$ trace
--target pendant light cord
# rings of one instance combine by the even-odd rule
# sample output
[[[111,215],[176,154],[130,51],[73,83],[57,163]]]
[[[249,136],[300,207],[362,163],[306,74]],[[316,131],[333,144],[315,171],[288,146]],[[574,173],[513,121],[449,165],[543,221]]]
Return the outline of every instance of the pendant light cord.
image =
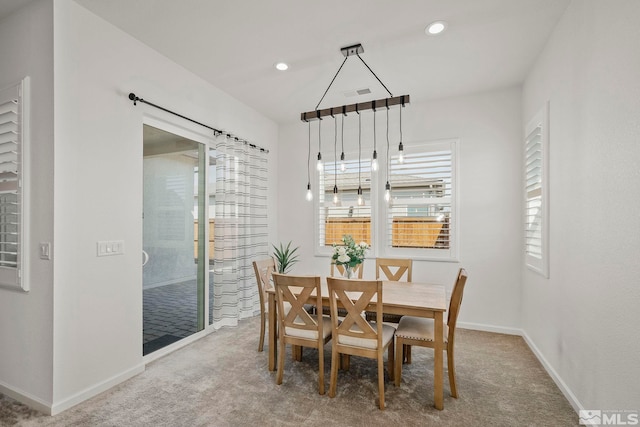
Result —
[[[319,127],[318,132],[318,148],[319,156],[321,153],[321,126],[322,120],[318,120]]]
[[[400,135],[400,142],[401,144],[403,139],[402,132],[402,110],[403,106],[401,104],[400,107],[400,115],[399,119]]]
[[[342,156],[340,157],[344,157],[344,119],[345,115],[343,113],[341,123],[341,138]],[[345,159],[340,159],[343,160]]]
[[[359,148],[358,157],[358,178],[359,188],[361,188],[361,116],[359,112],[358,113],[358,144]]]
[[[311,148],[311,124],[312,123],[308,122],[308,160],[307,164],[308,180],[308,184],[310,184],[310,162],[311,156],[310,158]]]
[[[389,179],[389,167],[390,163],[389,150],[390,143],[389,142],[389,110],[387,107],[386,114],[386,139],[387,143],[386,162],[386,180],[388,183]]]
[[[334,188],[337,187],[337,119],[334,117]]]
[[[373,125],[374,147],[374,151],[375,153],[377,148],[376,135],[376,111],[374,108],[373,113]]]

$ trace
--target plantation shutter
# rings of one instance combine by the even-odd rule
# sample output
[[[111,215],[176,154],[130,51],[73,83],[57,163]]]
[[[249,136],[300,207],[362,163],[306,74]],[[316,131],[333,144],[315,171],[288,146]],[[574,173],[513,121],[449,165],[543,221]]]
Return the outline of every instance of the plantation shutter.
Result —
[[[548,107],[544,107],[531,121],[525,129],[524,146],[524,194],[525,198],[524,227],[524,240],[525,262],[528,267],[548,278],[548,176],[547,172],[548,164],[547,158],[548,154]]]
[[[371,179],[370,158],[362,158],[360,164],[360,179],[358,179],[359,164],[357,158],[345,161],[345,170],[341,171],[340,164],[327,156],[328,160],[324,165],[323,170],[319,175],[318,196],[318,237],[319,247],[329,247],[334,244],[342,244],[342,237],[350,234],[357,243],[363,242],[372,245],[372,238]],[[360,206],[357,202],[358,197],[357,190],[360,185],[362,189],[364,204]],[[338,194],[337,203],[334,203],[334,184],[338,187]]]
[[[455,181],[454,176],[454,142],[449,141],[441,143],[432,143],[418,147],[406,147],[404,160],[401,164],[396,156],[391,158],[389,179],[391,187],[391,198],[387,211],[386,231],[388,246],[392,251],[396,248],[422,249],[437,257],[447,257],[449,253],[453,254],[454,212],[453,206]]]
[[[23,290],[29,290],[22,274],[24,249],[23,244],[24,225],[23,220],[23,155],[25,135],[24,120],[24,98],[25,87],[28,82],[27,78],[19,84],[0,91],[0,285],[13,288],[17,287]]]
[[[526,209],[525,232],[525,250],[528,255],[537,258],[541,258],[542,254],[542,217],[541,213],[542,201],[542,146],[541,142],[542,138],[542,127],[541,124],[534,128],[532,132],[526,137],[526,157],[525,161],[526,187]]]

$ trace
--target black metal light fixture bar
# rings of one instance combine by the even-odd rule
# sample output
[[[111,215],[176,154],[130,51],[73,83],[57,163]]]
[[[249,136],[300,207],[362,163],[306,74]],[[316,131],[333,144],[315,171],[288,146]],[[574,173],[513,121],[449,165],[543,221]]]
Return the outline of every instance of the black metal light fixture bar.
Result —
[[[332,116],[340,114],[345,114],[358,111],[359,112],[373,109],[384,108],[399,105],[405,106],[403,105],[410,103],[410,95],[403,95],[389,98],[384,98],[372,101],[367,101],[365,102],[318,110],[301,113],[301,120],[305,122],[316,120],[328,116]]]
[[[234,138],[237,142],[241,142],[246,144],[252,148],[257,149],[268,154],[269,150],[258,146],[238,137],[226,132],[222,131],[200,122],[168,109],[153,103],[145,100],[137,96],[133,93],[129,93],[128,98],[133,102],[134,106],[137,105],[137,102],[143,103],[171,114],[201,126],[209,129],[213,131],[215,135],[222,135],[226,134],[230,138]]]

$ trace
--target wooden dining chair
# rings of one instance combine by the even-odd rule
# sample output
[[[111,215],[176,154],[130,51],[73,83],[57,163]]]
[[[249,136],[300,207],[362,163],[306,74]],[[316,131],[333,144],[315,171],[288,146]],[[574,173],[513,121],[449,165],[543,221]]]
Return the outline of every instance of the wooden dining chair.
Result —
[[[295,358],[294,346],[315,347],[318,351],[319,370],[318,377],[319,394],[325,394],[324,373],[324,346],[331,338],[332,330],[330,318],[326,316],[310,314],[305,307],[306,304],[312,304],[316,306],[322,306],[322,299],[320,283],[320,276],[296,276],[273,273],[276,295],[278,324],[279,326],[277,370],[276,381],[278,385],[282,384],[284,367],[285,351],[285,345],[290,344]],[[285,302],[291,305],[287,312],[284,307]]]
[[[381,273],[384,275],[384,279],[389,281],[404,282],[412,282],[412,259],[379,258],[376,258],[376,279],[380,279]]]
[[[400,282],[412,282],[412,259],[380,258],[376,258],[376,279]],[[385,322],[397,324],[400,320],[402,316],[394,314],[383,314],[383,321]],[[366,312],[367,320],[374,321],[376,320],[375,313]],[[408,358],[409,363],[410,361],[410,349],[405,353]]]
[[[331,259],[330,267],[331,267],[330,277],[343,278],[344,276],[345,266],[341,265],[335,263],[335,260]],[[356,266],[353,272],[354,278],[362,279],[363,275],[363,267],[364,261]],[[343,317],[346,315],[346,311],[342,308],[338,308],[339,316]],[[323,307],[323,314],[330,315],[330,311],[329,307]]]
[[[376,314],[382,318],[382,282],[347,279],[327,278],[329,292],[331,316],[333,335],[331,371],[329,397],[335,397],[337,388],[337,377],[339,365],[340,355],[359,356],[377,359],[378,368],[379,408],[383,410],[385,406],[384,393],[384,351],[388,349],[388,367],[390,378],[393,379],[394,353],[394,328],[381,322],[373,323],[367,322],[361,314],[366,307],[375,299]],[[338,313],[338,304],[342,305],[348,314],[340,321]]]
[[[397,349],[395,371],[395,385],[399,386],[401,381],[402,369],[402,353],[405,345],[408,346],[416,345],[426,347],[434,348],[434,320],[429,318],[423,318],[411,316],[404,316],[401,320],[396,330],[396,343]],[[461,304],[465,285],[467,280],[467,274],[465,269],[461,268],[459,272],[453,289],[448,312],[447,323],[443,329],[445,347],[447,354],[448,368],[451,396],[457,398],[457,391],[455,379],[454,350],[454,342],[457,319]]]
[[[271,282],[271,275],[276,269],[274,258],[269,257],[269,258],[257,261],[253,261],[253,266],[257,284],[260,301],[260,338],[257,351],[262,352],[264,343],[266,322],[267,304],[268,299],[267,298],[266,290],[272,287]]]

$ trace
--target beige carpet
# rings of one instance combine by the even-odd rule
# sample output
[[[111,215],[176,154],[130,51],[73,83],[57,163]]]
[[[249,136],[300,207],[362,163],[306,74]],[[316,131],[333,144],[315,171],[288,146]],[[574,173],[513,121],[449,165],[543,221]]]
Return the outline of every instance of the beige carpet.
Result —
[[[53,417],[42,415],[0,394],[0,426],[7,426],[359,426],[561,426],[578,425],[577,415],[520,337],[465,330],[458,330],[456,354],[459,399],[451,399],[445,373],[444,411],[433,408],[433,355],[429,349],[413,347],[413,364],[404,366],[402,387],[397,388],[387,379],[385,398],[387,407],[383,412],[377,409],[376,364],[374,360],[353,357],[350,371],[339,371],[337,395],[334,399],[317,394],[317,351],[305,349],[303,362],[292,362],[288,348],[283,385],[275,385],[275,373],[267,370],[267,347],[263,353],[257,353],[258,317],[241,323],[238,328],[223,329],[148,365],[144,373],[92,399]],[[329,375],[331,342],[325,347],[327,388]]]

